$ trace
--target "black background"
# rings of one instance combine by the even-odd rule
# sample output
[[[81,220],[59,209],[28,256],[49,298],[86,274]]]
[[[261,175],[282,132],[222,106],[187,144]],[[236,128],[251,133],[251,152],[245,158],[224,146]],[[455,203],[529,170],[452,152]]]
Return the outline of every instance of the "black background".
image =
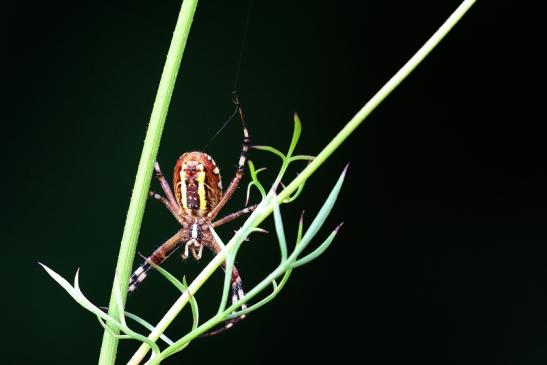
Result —
[[[333,357],[344,363],[454,363],[539,364],[547,361],[547,292],[545,131],[545,13],[536,2],[479,1],[423,64],[370,117],[308,182],[303,197],[283,210],[289,237],[293,237],[300,210],[305,209],[308,224],[346,163],[351,163],[343,191],[319,238],[343,220],[345,225],[331,248],[317,260],[296,271],[278,298],[229,332],[214,338],[199,340],[165,363],[238,364],[301,362]],[[149,115],[180,3],[176,1],[120,1],[116,2],[25,2],[5,9],[4,121],[2,134],[4,201],[2,212],[3,237],[2,364],[92,364],[97,362],[102,332],[96,320],[68,297],[36,263],[42,261],[69,279],[80,266],[83,291],[97,304],[107,304],[124,220]],[[255,1],[237,85],[254,143],[286,148],[291,136],[293,111],[300,114],[304,129],[298,152],[315,155],[371,96],[387,81],[457,7],[458,1],[394,1],[372,2]],[[232,110],[230,99],[246,16],[248,2],[201,1],[197,11],[171,105],[158,159],[168,175],[180,153],[203,148]],[[249,288],[279,261],[274,234],[253,237],[243,248],[237,262]],[[176,292],[158,275],[152,275],[128,302],[128,308],[155,323],[176,298]],[[178,227],[161,205],[149,201],[137,250],[147,255]],[[225,181],[230,180],[239,156],[241,132],[237,121],[230,124],[206,150],[218,161]],[[222,277],[219,272],[198,295],[203,317],[216,309]],[[165,267],[193,279],[210,256],[199,262],[172,257]],[[258,167],[267,166],[272,176],[278,160],[254,150],[250,157]],[[175,339],[189,326],[188,312],[167,333]],[[136,348],[136,343],[122,343],[118,360],[124,364]],[[245,189],[240,189],[224,212],[242,207]],[[227,238],[237,224],[220,231]]]

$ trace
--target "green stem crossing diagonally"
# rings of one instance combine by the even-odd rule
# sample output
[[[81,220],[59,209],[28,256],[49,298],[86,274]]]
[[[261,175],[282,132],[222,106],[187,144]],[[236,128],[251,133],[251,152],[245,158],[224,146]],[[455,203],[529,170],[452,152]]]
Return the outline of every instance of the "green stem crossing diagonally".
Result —
[[[256,169],[249,160],[250,182],[247,191],[254,185],[263,198],[247,219],[226,244],[210,227],[215,239],[222,248],[193,281],[188,285],[185,279],[181,281],[160,267],[155,268],[180,291],[181,295],[155,326],[141,318],[124,310],[128,285],[155,161],[172,94],[198,0],[184,0],[179,15],[156,96],[144,144],[124,229],[107,313],[87,299],[80,288],[78,270],[72,284],[46,266],[42,264],[47,273],[82,307],[96,316],[104,330],[99,365],[114,365],[119,339],[132,339],[142,343],[128,363],[132,365],[142,364],[149,351],[153,351],[146,364],[159,365],[163,360],[187,347],[190,342],[226,321],[254,311],[272,300],[284,286],[293,270],[314,260],[329,248],[340,228],[340,224],[314,249],[305,251],[309,244],[320,231],[335,203],[346,175],[347,166],[341,174],[316,216],[306,229],[301,216],[295,241],[292,245],[285,233],[281,206],[296,199],[307,181],[314,173],[395,88],[408,76],[451,30],[477,0],[464,0],[446,21],[391,79],[373,96],[315,157],[307,155],[292,155],[301,133],[301,122],[295,114],[293,138],[286,154],[271,146],[254,146],[258,150],[269,151],[282,159],[280,171],[271,187],[267,190],[257,176],[264,168]],[[281,258],[278,266],[246,293],[229,303],[228,295],[232,272],[229,268],[234,261],[241,245],[251,233],[265,231],[258,226],[272,214]],[[223,292],[217,313],[200,324],[199,308],[195,295],[210,277],[223,263],[226,263]],[[180,338],[171,340],[164,333],[186,305],[190,303],[193,320],[192,329]],[[281,182],[289,164],[299,161],[308,161],[306,166],[286,187]],[[130,327],[127,317],[151,332],[147,336],[137,332]],[[270,292],[265,297],[249,302],[265,291]],[[161,350],[160,338],[168,346]]]
[[[242,232],[250,232],[268,217],[273,211],[276,204],[280,204],[290,197],[334,152],[376,108],[423,60],[440,42],[460,20],[477,0],[464,0],[460,5],[428,40],[403,66],[355,115],[333,139],[307,166],[303,171],[274,198],[270,194],[262,201],[260,205],[251,215],[222,251],[215,257],[189,286],[187,290],[171,307],[148,337],[151,341],[156,341],[159,337],[180,312],[189,300],[226,258],[226,251],[242,242],[246,236]],[[144,342],[131,359],[128,364],[139,365],[151,348]],[[168,347],[158,358],[151,360],[151,364],[157,364],[164,358],[172,353]],[[183,342],[197,334],[193,331],[179,341]],[[200,327],[203,332],[208,329],[208,322]],[[236,308],[240,303],[236,302],[232,308],[228,308],[227,312]],[[295,262],[295,266],[306,262],[305,261]],[[273,272],[270,276],[275,277],[277,273]]]

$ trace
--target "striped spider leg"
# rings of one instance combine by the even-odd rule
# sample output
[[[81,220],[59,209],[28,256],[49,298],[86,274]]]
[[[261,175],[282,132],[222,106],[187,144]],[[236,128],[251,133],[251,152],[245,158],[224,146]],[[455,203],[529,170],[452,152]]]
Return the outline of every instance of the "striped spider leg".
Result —
[[[180,156],[174,168],[173,191],[164,176],[158,163],[154,164],[155,174],[165,195],[165,197],[150,190],[149,196],[161,202],[181,224],[182,228],[155,250],[131,275],[128,291],[133,292],[146,277],[150,269],[162,263],[178,248],[184,246],[181,256],[184,260],[191,254],[196,260],[200,260],[205,246],[218,255],[221,249],[214,238],[211,229],[222,225],[251,212],[255,209],[256,205],[250,206],[214,221],[221,210],[236,190],[243,175],[243,171],[247,156],[250,141],[243,111],[240,105],[238,97],[234,93],[234,102],[241,120],[243,129],[243,144],[236,174],[223,194],[220,171],[212,157],[202,152],[188,152]],[[243,297],[244,293],[242,282],[238,269],[234,266],[231,274],[232,298],[232,304]],[[245,317],[241,316],[237,319],[227,321],[223,329],[230,328],[237,321]],[[209,334],[215,334],[224,330],[220,329]]]

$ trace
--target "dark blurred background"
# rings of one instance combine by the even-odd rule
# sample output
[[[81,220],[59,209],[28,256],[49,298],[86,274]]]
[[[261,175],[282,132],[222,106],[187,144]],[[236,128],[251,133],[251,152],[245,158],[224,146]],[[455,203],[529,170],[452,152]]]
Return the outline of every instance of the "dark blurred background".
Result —
[[[283,210],[289,238],[293,236],[300,211],[305,208],[308,225],[346,163],[351,162],[348,176],[337,204],[318,240],[343,220],[345,225],[331,248],[321,258],[296,271],[279,297],[229,332],[213,338],[197,340],[165,364],[245,364],[299,362],[334,357],[340,362],[429,364],[448,363],[544,364],[547,359],[547,291],[545,123],[545,13],[538,2],[479,1],[423,64],[369,118],[309,181],[301,198]],[[4,121],[2,131],[4,202],[2,211],[3,273],[2,364],[96,364],[103,330],[94,317],[76,304],[36,263],[42,261],[69,279],[80,266],[83,291],[97,304],[107,304],[126,211],[150,112],[180,4],[170,1],[71,2],[20,2],[4,9]],[[253,142],[287,149],[292,131],[292,112],[298,112],[304,124],[299,153],[316,154],[460,4],[456,1],[392,1],[374,2],[254,1],[237,87],[246,111]],[[204,147],[232,111],[231,94],[246,21],[248,1],[202,1],[199,5],[177,82],[158,158],[168,176],[179,154]],[[249,289],[278,263],[275,235],[255,235],[242,249],[237,263]],[[158,275],[151,275],[136,294],[129,298],[128,308],[155,323],[177,297],[176,292]],[[178,228],[164,207],[151,200],[146,210],[137,251],[148,255]],[[240,124],[236,119],[206,149],[220,164],[225,183],[233,176],[241,144]],[[197,295],[203,317],[217,309],[222,276],[219,272]],[[200,263],[173,256],[165,267],[192,280],[211,257],[208,253]],[[272,175],[279,161],[263,152],[252,151],[250,158]],[[174,339],[189,327],[189,311],[168,330]],[[121,344],[118,363],[125,363],[138,345],[133,342]],[[224,212],[234,211],[244,205],[244,189],[240,189]],[[219,231],[227,239],[237,223]]]

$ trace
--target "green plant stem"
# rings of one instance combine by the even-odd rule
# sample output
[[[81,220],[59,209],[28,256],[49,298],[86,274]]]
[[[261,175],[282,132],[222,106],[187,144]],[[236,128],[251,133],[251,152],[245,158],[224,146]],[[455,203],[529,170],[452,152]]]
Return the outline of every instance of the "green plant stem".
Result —
[[[182,4],[160,81],[149,123],[139,164],[121,241],[116,270],[119,276],[119,281],[122,288],[127,287],[132,268],[144,210],[148,196],[149,186],[158,149],[175,83],[198,0],[185,0]],[[99,361],[99,365],[113,365],[115,362],[118,343],[118,339],[105,329],[103,336]],[[116,299],[114,285],[109,304],[109,315],[118,320],[119,316],[119,306]],[[124,305],[126,298],[126,293],[124,290],[121,304]],[[118,333],[117,329],[111,328],[114,333]]]
[[[275,204],[280,204],[294,192],[304,183],[372,112],[421,62],[436,46],[456,24],[477,0],[464,0],[444,23],[432,36],[413,56],[357,113],[335,137],[297,177],[274,199],[272,194],[267,195],[236,234],[219,254],[209,263],[188,288],[187,292],[180,297],[162,319],[148,338],[155,342],[183,308],[190,298],[190,294],[194,295],[207,279],[222,263],[225,259],[226,253],[242,242],[245,237],[238,233],[243,232],[249,232],[256,227],[272,213]],[[127,365],[137,365],[143,360],[150,348],[147,344],[143,343]],[[276,270],[267,279],[277,277],[281,274]],[[193,331],[182,339],[195,338]],[[202,333],[208,329],[203,325],[197,328]],[[222,313],[227,313],[238,306],[231,306]],[[212,322],[206,321],[209,326]],[[218,319],[218,315],[214,317]]]
[[[441,26],[415,54],[407,62],[355,115],[334,138],[278,196],[280,202],[287,198],[321,166],[324,162],[374,110],[423,60],[440,42],[458,22],[477,0],[464,0],[460,5]],[[272,206],[269,211],[271,214]]]

